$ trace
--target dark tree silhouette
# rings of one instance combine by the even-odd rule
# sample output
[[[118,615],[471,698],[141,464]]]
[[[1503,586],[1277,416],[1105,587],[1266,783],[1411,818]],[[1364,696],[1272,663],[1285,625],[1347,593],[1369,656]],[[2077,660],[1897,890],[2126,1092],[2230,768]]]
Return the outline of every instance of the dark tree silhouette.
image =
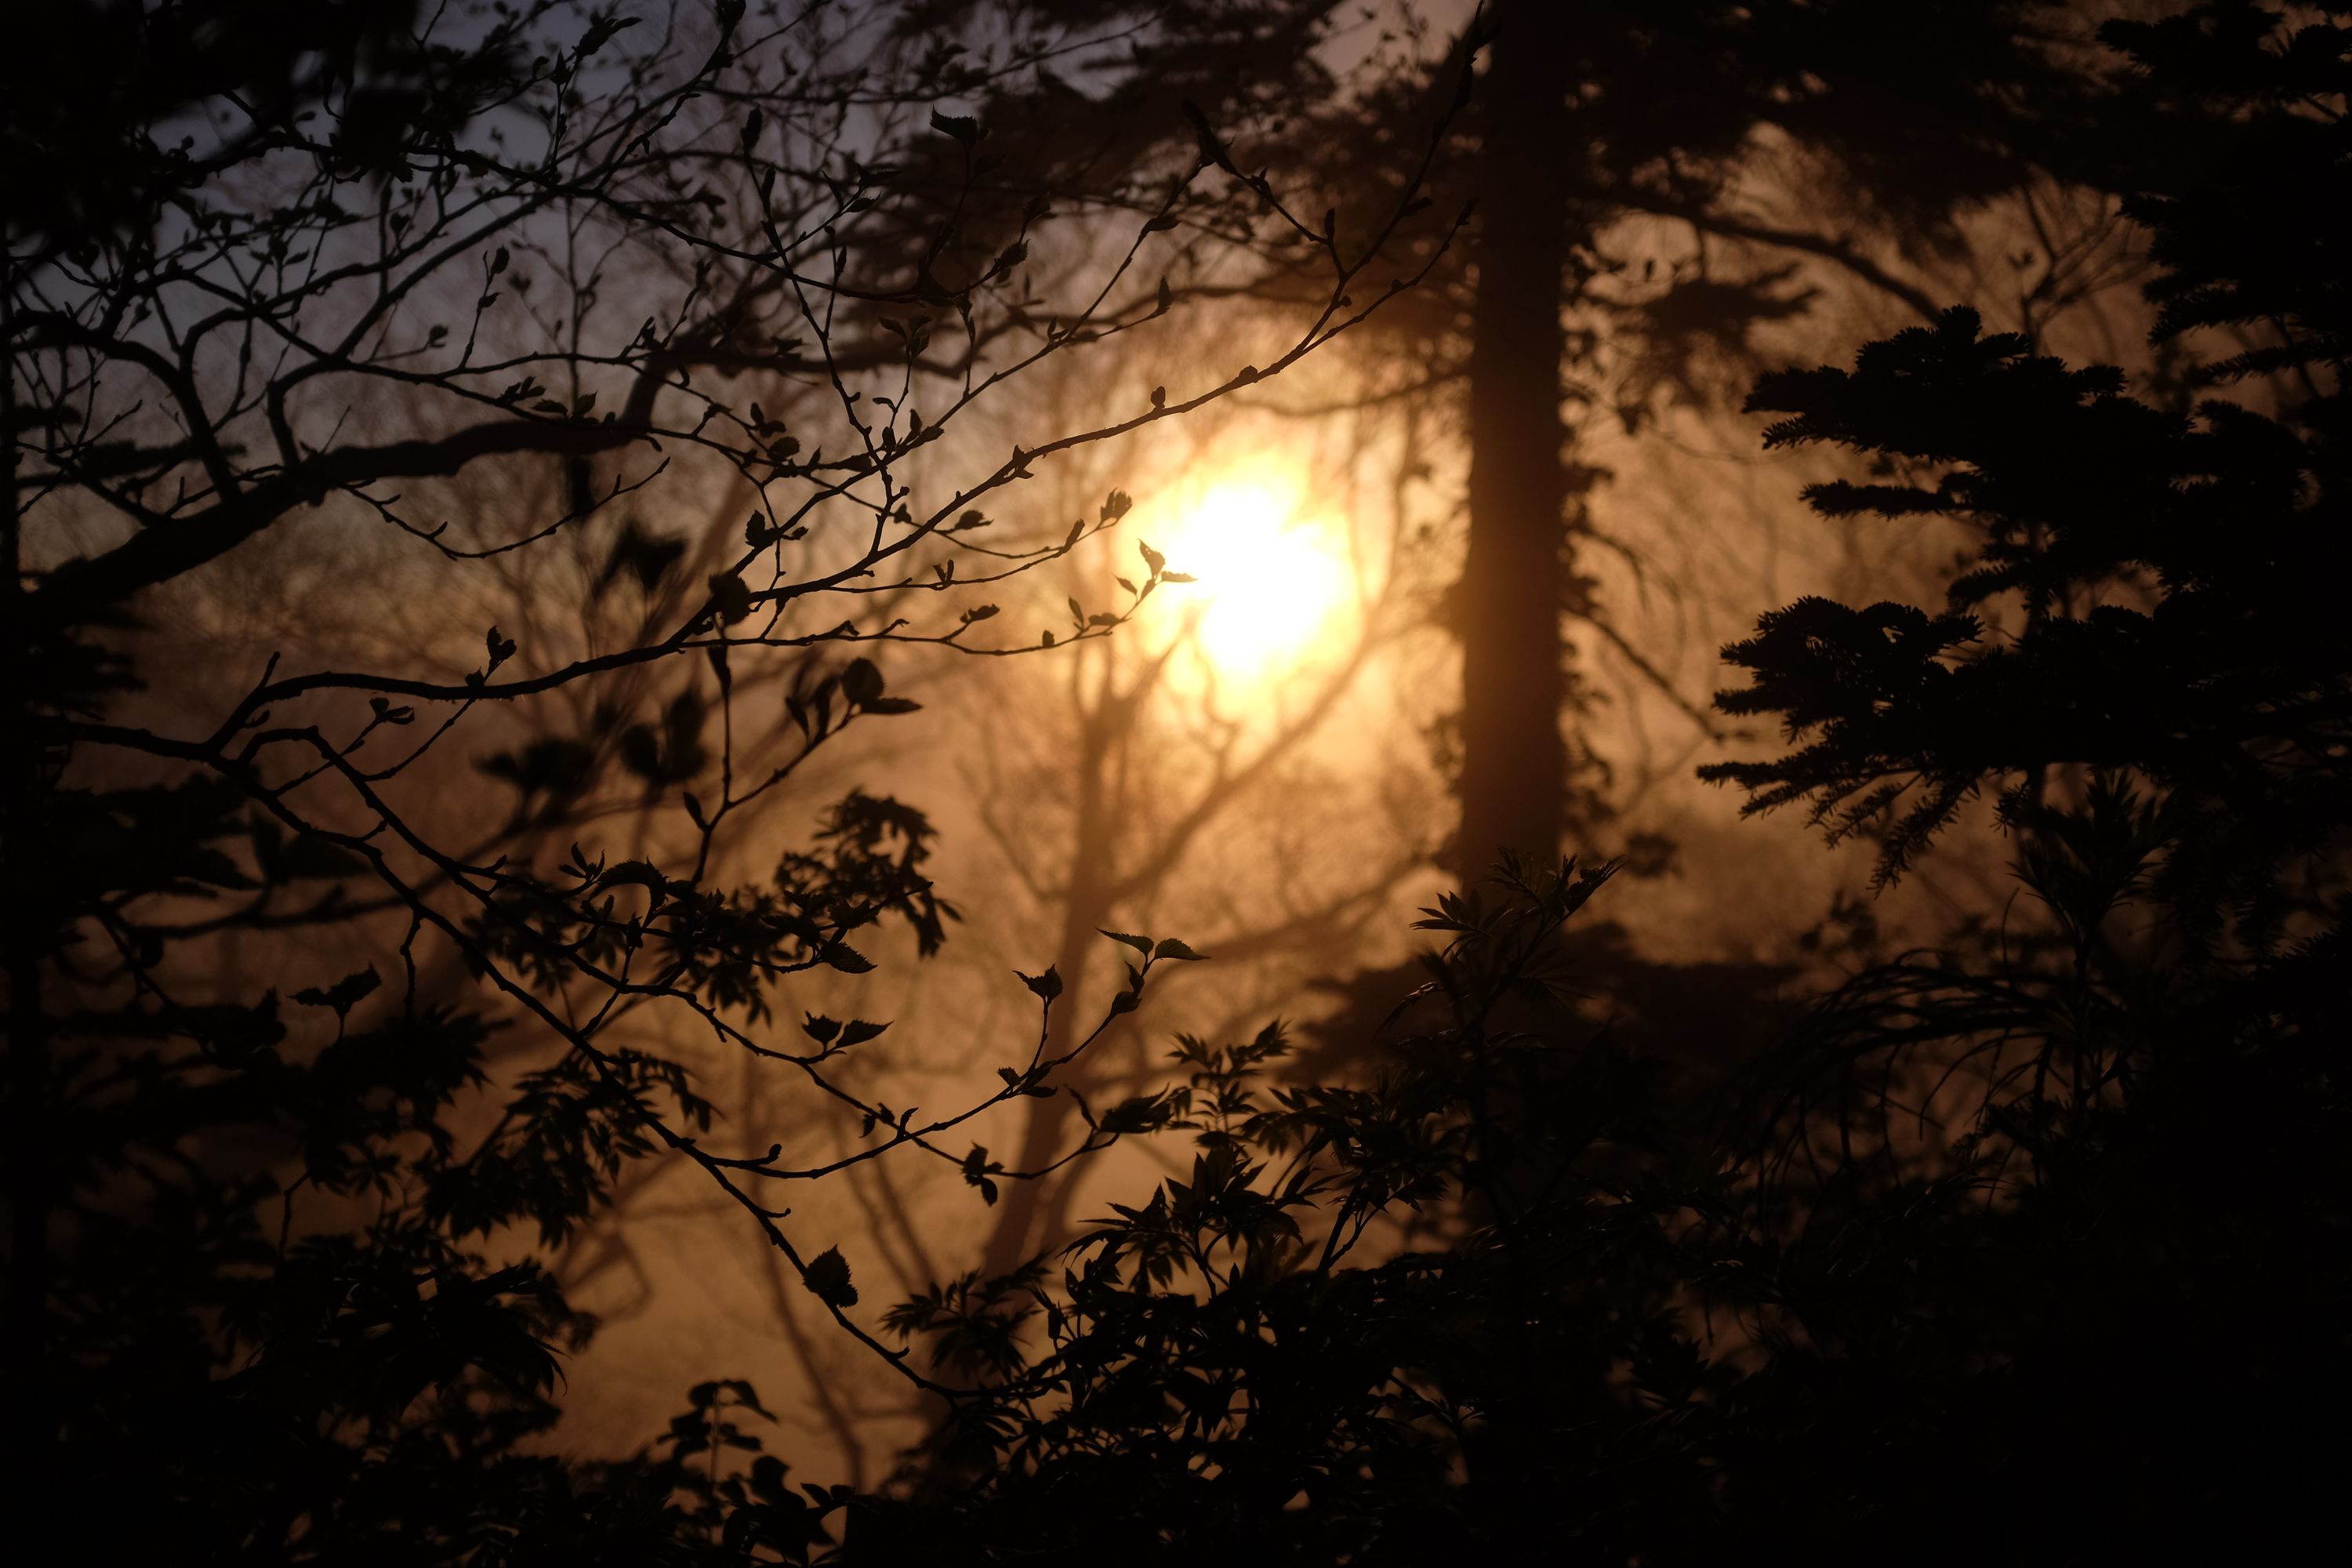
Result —
[[[1771,332],[1841,297],[1931,320],[1937,308],[1919,280],[1972,246],[1968,223],[1999,203],[2032,217],[2036,247],[2003,309],[2035,331],[2115,276],[2111,198],[2080,234],[2043,218],[2050,192],[2115,185],[2118,148],[2141,155],[2102,109],[2113,84],[2063,47],[2086,26],[2065,7],[1996,0],[1929,6],[1864,0],[1764,7],[1698,0],[1573,5],[1504,3],[1482,7],[1461,44],[1486,62],[1458,123],[1479,205],[1471,237],[1417,298],[1382,320],[1378,342],[1405,346],[1366,371],[1373,396],[1454,401],[1469,465],[1462,573],[1441,612],[1464,657],[1456,728],[1439,727],[1438,763],[1454,774],[1458,810],[1450,868],[1472,879],[1506,851],[1612,850],[1636,876],[1670,865],[1675,846],[1621,816],[1624,795],[1589,721],[1608,696],[1578,664],[1576,641],[1595,642],[1712,741],[1725,726],[1629,639],[1593,562],[1601,550],[1671,580],[1602,510],[1607,437],[1678,439],[1664,425],[1678,407],[1724,408],[1767,362]],[[1642,952],[1615,922],[1580,921],[1561,939],[1583,968],[1583,1011],[1691,1065],[1736,1061],[1774,1025],[1784,972],[1768,964],[1687,964],[1674,952]],[[1334,113],[1361,112],[1400,140],[1461,91],[1459,56],[1435,69],[1398,70]],[[1327,1073],[1358,1046],[1403,977],[1393,969],[1354,977],[1346,1016],[1318,1037],[1307,1058]],[[1380,136],[1329,138],[1336,188],[1379,192],[1391,148]]]
[[[1964,521],[1979,542],[1940,605],[1793,604],[1727,653],[1751,678],[1725,705],[1783,720],[1792,751],[1708,771],[1749,790],[1754,810],[1802,802],[1831,832],[1876,835],[1885,877],[1899,876],[1969,800],[1990,798],[2014,843],[2013,870],[2032,901],[1951,949],[1869,969],[1823,1002],[1762,1087],[1785,1141],[1764,1166],[1759,1233],[1738,1258],[1779,1386],[1725,1463],[1742,1509],[1818,1542],[1804,1476],[1853,1477],[1846,1549],[1861,1555],[1970,1497],[1973,1520],[1940,1531],[1954,1552],[2085,1561],[2191,1554],[2270,1555],[2323,1523],[2345,1436],[2321,1416],[2352,1384],[2352,1352],[2327,1306],[2352,1282],[2345,1148],[2347,727],[2352,677],[2333,607],[2346,565],[2344,241],[2322,216],[2346,205],[2352,28],[2223,3],[2103,32],[2141,68],[2127,88],[2152,153],[2129,210],[2149,233],[2156,339],[2190,360],[2185,384],[2234,395],[2140,402],[2117,370],[2071,368],[1959,311],[1864,350],[1853,367],[1770,377],[1756,395],[1775,442],[1832,441],[1870,456],[1872,478],[1813,489],[1824,514]]]
[[[1412,344],[1405,372],[1386,379],[1411,393],[1459,388],[1470,461],[1466,561],[1446,616],[1465,657],[1455,763],[1462,816],[1455,868],[1471,876],[1513,847],[1547,857],[1568,833],[1588,841],[1608,821],[1605,773],[1579,721],[1591,695],[1572,667],[1568,627],[1579,621],[1610,633],[1589,567],[1593,489],[1607,479],[1581,434],[1593,420],[1640,427],[1665,400],[1759,368],[1752,333],[1813,310],[1826,272],[1924,319],[1935,307],[1904,258],[1955,247],[1964,216],[2045,175],[2107,184],[2110,152],[2090,107],[2100,85],[2052,46],[2072,27],[2063,6],[2005,0],[1925,5],[1892,0],[1761,6],[1695,0],[1552,4],[1550,0],[1494,0],[1482,7],[1463,47],[1482,46],[1486,63],[1459,132],[1475,152],[1475,234],[1420,302],[1385,323]],[[1402,141],[1456,93],[1457,61],[1399,74],[1338,112],[1369,114]],[[1378,190],[1382,138],[1333,135],[1327,159],[1336,189]],[[2021,310],[2046,317],[2074,298],[2066,258],[2052,253]],[[1759,216],[1754,192],[1775,182],[1804,182],[1810,222]],[[1662,232],[1696,243],[1680,253],[1658,242]]]
[[[1726,706],[1787,721],[1786,755],[1709,770],[1769,806],[1808,801],[1832,832],[1876,831],[1898,876],[1969,797],[1997,802],[2030,902],[1840,985],[1770,1054],[1727,1123],[1680,1115],[1639,1061],[1509,1000],[1559,978],[1555,931],[1603,879],[1507,867],[1493,902],[1453,896],[1428,916],[1449,941],[1372,1083],[1350,1089],[1269,1084],[1284,1037],[1179,1047],[1187,1081],[1132,1114],[1195,1135],[1193,1171],[1107,1216],[1053,1268],[952,1283],[898,1308],[893,1321],[997,1392],[966,1406],[907,1497],[861,1503],[880,1560],[949,1545],[1002,1561],[1149,1560],[1723,1562],[1727,1557],[2053,1563],[2275,1554],[2328,1531],[2352,1354],[2333,1307],[2352,1281],[2344,1085],[2347,664],[2330,616],[2345,531],[2341,241],[2319,216],[2344,206],[2351,29],[2221,4],[2160,24],[2109,26],[2153,157],[2132,207],[2159,263],[2157,330],[2241,396],[2165,408],[2130,398],[2118,371],[2074,371],[1959,311],[1864,350],[1855,367],[1774,376],[1757,394],[1775,441],[1831,440],[1870,457],[1874,479],[1815,488],[1820,510],[1967,523],[1979,543],[1953,573],[1949,610],[1795,605],[1729,653],[1753,678]]]
[[[971,1164],[948,1132],[987,1107],[1034,1094],[1102,1028],[1023,1043],[996,1093],[919,1116],[849,1093],[835,1069],[887,1024],[816,1017],[778,1031],[774,999],[794,974],[869,971],[858,933],[897,922],[928,952],[953,915],[930,889],[923,813],[882,793],[851,792],[747,884],[719,871],[814,753],[851,729],[912,710],[868,653],[883,642],[995,656],[1109,636],[1163,581],[1160,569],[1058,629],[992,642],[988,585],[1080,548],[1129,508],[1121,491],[1042,549],[988,549],[985,512],[1056,452],[1181,415],[1317,350],[1388,296],[1356,283],[1381,243],[1328,244],[1247,180],[1220,211],[1324,244],[1335,282],[1281,355],[1189,393],[1056,429],[1021,427],[1020,374],[1167,316],[1189,278],[1159,237],[1187,188],[1229,179],[1203,156],[1180,161],[1076,300],[1033,299],[1024,265],[1051,202],[1003,196],[980,120],[949,111],[1001,76],[1130,37],[1134,7],[1101,7],[1097,34],[1004,33],[962,54],[897,42],[898,7],[460,5],[41,3],[10,17],[5,334],[5,840],[9,1240],[5,1404],[16,1482],[99,1553],[160,1560],[643,1561],[805,1555],[843,1499],[787,1489],[772,1458],[737,1476],[718,1461],[758,1445],[748,1384],[703,1384],[656,1457],[578,1466],[518,1447],[555,1419],[559,1354],[591,1330],[533,1257],[600,1208],[630,1164],[659,1152],[697,1170],[835,1320],[918,1387],[936,1386],[859,1325],[852,1260],[797,1230],[782,1192],[833,1173],[716,1151],[709,1105],[654,1041],[688,1027],[720,1040],[859,1131],[850,1164],[894,1153]],[[187,668],[166,637],[228,605],[267,626],[311,628],[259,670]],[[549,556],[573,564],[572,626],[511,564]],[[971,449],[973,409],[1002,409],[1019,445]],[[487,730],[489,783],[446,756]],[[612,818],[634,814],[646,852],[610,853]],[[1056,980],[1030,983],[1049,1026]]]
[[[829,1171],[702,1141],[703,1102],[617,1024],[678,1013],[861,1127],[856,1159],[955,1163],[980,1202],[1013,1173],[943,1137],[977,1110],[916,1113],[856,1100],[828,1072],[886,1026],[812,1016],[779,1045],[763,1008],[779,976],[866,966],[851,940],[886,920],[929,945],[948,920],[924,876],[928,823],[871,794],[842,800],[769,879],[719,884],[731,831],[845,726],[905,710],[860,644],[977,644],[984,605],[945,626],[864,608],[957,591],[1083,542],[1123,495],[1045,556],[989,556],[970,515],[1059,444],[1132,426],[1059,433],[912,497],[960,412],[1032,356],[1119,336],[1161,308],[1106,301],[1043,326],[998,234],[969,252],[896,205],[851,110],[897,112],[978,167],[983,130],[849,35],[839,75],[796,51],[789,82],[760,77],[807,16],[775,33],[728,5],[634,53],[628,18],[491,8],[450,44],[408,16],[232,3],[109,13],[142,53],[23,84],[12,128],[5,515],[6,1397],[20,1516],[158,1562],[1935,1562],[2272,1558],[2334,1531],[2345,1464],[2352,1172],[2343,1160],[2352,662],[2333,626],[2352,489],[2345,467],[2347,12],[2287,17],[2239,0],[2103,36],[2124,53],[2102,142],[2136,147],[2166,380],[2131,394],[1963,310],[1868,346],[1851,368],[1776,374],[1769,438],[1854,451],[1864,477],[1816,487],[1816,508],[1970,541],[1946,602],[1789,605],[1731,650],[1734,712],[1780,717],[1781,753],[1709,770],[1833,833],[1874,833],[1902,876],[1974,800],[2009,834],[2027,897],[1821,996],[1722,1110],[1703,1115],[1655,1059],[1570,1021],[1559,937],[1608,870],[1508,858],[1490,887],[1445,896],[1423,919],[1444,943],[1368,1082],[1284,1082],[1279,1027],[1237,1046],[1183,1040],[1181,1083],[1102,1109],[1088,1139],[1190,1133],[1183,1173],[1054,1258],[855,1317],[858,1266],[815,1246],[777,1196]],[[635,1458],[579,1463],[532,1447],[556,1414],[558,1352],[588,1326],[530,1258],[657,1147],[736,1205],[793,1279],[949,1412],[892,1487],[801,1489],[761,1449],[761,1397],[713,1378]],[[415,551],[416,587],[467,649],[394,669],[269,669],[198,711],[142,699],[157,626],[308,512],[344,551],[372,521]],[[653,607],[620,647],[547,660],[472,619],[470,561],[601,527],[591,593],[634,580]],[[489,762],[525,805],[452,848],[426,804],[436,742],[471,715],[518,713]],[[1364,308],[1344,302],[1373,252],[1294,220],[1202,115],[1195,176],[1234,179],[1291,242],[1329,261],[1298,353]],[[686,485],[695,463],[751,499],[688,571],[688,542],[597,516],[654,479]],[[562,465],[561,510],[425,525],[481,464]],[[615,863],[594,838],[601,784],[664,805],[681,848]],[[523,705],[620,668],[675,672],[583,736]],[[491,315],[517,258],[565,280],[567,310],[509,330]],[[992,1104],[1051,1091],[1059,984]],[[1133,1012],[1182,940],[1122,934]],[[492,1034],[536,1032],[534,1065],[485,1095]],[[591,306],[601,287],[663,301],[614,342]],[[1128,607],[1074,609],[1066,639],[1107,633]],[[89,13],[37,19],[91,47]]]

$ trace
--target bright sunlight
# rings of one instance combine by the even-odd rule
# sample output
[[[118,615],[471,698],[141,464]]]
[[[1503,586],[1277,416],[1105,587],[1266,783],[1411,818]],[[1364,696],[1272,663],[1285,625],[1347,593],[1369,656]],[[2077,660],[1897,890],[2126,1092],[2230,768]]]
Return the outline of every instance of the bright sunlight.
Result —
[[[1175,523],[1161,544],[1171,569],[1194,577],[1197,586],[1190,588],[1200,655],[1221,678],[1245,681],[1271,676],[1297,665],[1331,623],[1349,598],[1349,574],[1330,524],[1299,516],[1300,487],[1279,477],[1255,474],[1215,481],[1178,506]]]

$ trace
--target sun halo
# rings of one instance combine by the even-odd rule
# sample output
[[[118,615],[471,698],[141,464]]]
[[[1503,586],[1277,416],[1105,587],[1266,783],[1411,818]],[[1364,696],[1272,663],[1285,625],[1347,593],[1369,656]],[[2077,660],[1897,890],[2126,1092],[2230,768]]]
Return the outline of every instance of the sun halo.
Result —
[[[1160,546],[1171,570],[1190,575],[1195,581],[1161,591],[1183,594],[1196,653],[1216,675],[1227,681],[1255,681],[1285,672],[1304,662],[1328,633],[1349,597],[1349,576],[1328,525],[1300,516],[1301,487],[1276,477],[1252,475],[1218,479],[1179,504]]]

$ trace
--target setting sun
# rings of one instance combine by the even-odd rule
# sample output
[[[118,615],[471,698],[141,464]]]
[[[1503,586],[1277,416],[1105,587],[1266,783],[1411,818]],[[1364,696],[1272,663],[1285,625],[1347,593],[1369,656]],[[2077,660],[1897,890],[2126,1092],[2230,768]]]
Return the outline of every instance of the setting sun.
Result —
[[[1163,548],[1171,567],[1194,578],[1192,616],[1201,656],[1223,678],[1255,679],[1296,664],[1325,632],[1348,598],[1348,574],[1328,524],[1299,516],[1299,488],[1279,479],[1255,477],[1216,482],[1180,507]]]

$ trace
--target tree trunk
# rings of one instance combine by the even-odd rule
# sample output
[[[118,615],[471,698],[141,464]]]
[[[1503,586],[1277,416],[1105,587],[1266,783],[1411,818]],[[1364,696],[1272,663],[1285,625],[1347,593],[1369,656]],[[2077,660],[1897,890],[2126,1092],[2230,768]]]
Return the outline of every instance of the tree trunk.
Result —
[[[37,705],[33,622],[24,612],[21,496],[14,464],[0,479],[0,730],[10,737],[0,752],[0,938],[5,944],[7,1067],[5,1128],[9,1219],[6,1268],[6,1375],[0,1386],[9,1408],[8,1448],[27,1498],[49,1483],[56,1427],[47,1361],[51,1257],[50,1218],[55,1194],[54,1148],[60,1133],[52,1110],[48,1029],[41,995],[44,965],[58,945],[55,911],[40,862],[46,856],[49,756],[40,735],[45,715]],[[0,374],[0,412],[13,436],[17,408],[14,358]],[[0,322],[14,335],[15,278],[0,288]]]
[[[1561,286],[1568,248],[1569,177],[1565,19],[1556,0],[1501,0],[1483,94],[1483,141],[1475,302],[1470,371],[1469,541],[1465,571],[1454,602],[1464,654],[1459,831],[1454,865],[1465,884],[1479,879],[1506,848],[1555,857],[1562,838],[1569,763],[1560,726],[1570,690],[1561,631],[1570,483],[1563,459]]]
[[[1078,786],[1076,816],[1055,967],[1066,988],[1054,1005],[1045,1040],[1046,1057],[1060,1057],[1076,1046],[1086,1024],[1077,1008],[1089,960],[1104,941],[1097,931],[1111,920],[1116,882],[1115,809],[1108,777],[1112,754],[1125,740],[1136,710],[1134,696],[1118,694],[1108,668],[1082,728],[1080,754],[1074,775]],[[1073,1173],[1066,1171],[1047,1179],[1003,1183],[993,1225],[982,1254],[983,1278],[1010,1272],[1055,1238],[1036,1235],[1048,1182],[1068,1181]],[[1081,1059],[1056,1075],[1066,1091],[1045,1099],[1027,1099],[1022,1143],[1005,1162],[1013,1170],[1036,1170],[1058,1156],[1076,1118],[1067,1087],[1087,1088],[1094,1063]]]

